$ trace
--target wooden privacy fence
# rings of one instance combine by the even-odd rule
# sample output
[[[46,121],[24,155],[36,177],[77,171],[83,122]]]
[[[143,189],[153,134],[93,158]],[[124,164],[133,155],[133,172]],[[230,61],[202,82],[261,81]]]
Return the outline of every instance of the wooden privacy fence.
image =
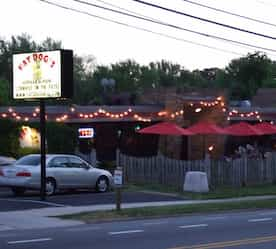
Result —
[[[249,158],[245,157],[227,160],[214,160],[207,158],[204,160],[186,161],[173,159],[160,155],[153,157],[141,158],[125,155],[117,151],[117,166],[123,167],[125,183],[148,183],[175,186],[182,190],[185,177],[186,171],[201,171],[206,172],[208,179],[209,185],[215,187],[223,185],[234,186],[252,185],[276,182],[276,153],[268,153],[265,158]]]

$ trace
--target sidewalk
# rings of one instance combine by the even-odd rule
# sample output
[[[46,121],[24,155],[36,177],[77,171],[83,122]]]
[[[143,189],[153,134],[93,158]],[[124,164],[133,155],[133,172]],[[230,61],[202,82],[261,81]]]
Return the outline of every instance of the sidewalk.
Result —
[[[69,220],[65,220],[54,217],[55,216],[84,212],[91,212],[99,210],[111,210],[116,208],[115,204],[108,204],[106,205],[76,206],[56,207],[50,207],[38,209],[25,210],[21,211],[0,212],[0,232],[5,231],[17,229],[28,229],[41,228],[60,227],[80,225],[85,223],[79,221]],[[233,198],[227,199],[205,200],[194,200],[172,201],[153,202],[131,203],[122,203],[121,208],[148,207],[164,206],[173,205],[179,205],[192,204],[234,202],[242,201],[259,200],[276,199],[276,195],[271,195],[269,196],[257,196],[251,197]]]

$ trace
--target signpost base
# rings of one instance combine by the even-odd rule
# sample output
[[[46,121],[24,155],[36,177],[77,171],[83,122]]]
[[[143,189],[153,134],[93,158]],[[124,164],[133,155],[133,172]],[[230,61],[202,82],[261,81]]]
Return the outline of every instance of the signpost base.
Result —
[[[116,187],[116,211],[121,211],[121,187]]]

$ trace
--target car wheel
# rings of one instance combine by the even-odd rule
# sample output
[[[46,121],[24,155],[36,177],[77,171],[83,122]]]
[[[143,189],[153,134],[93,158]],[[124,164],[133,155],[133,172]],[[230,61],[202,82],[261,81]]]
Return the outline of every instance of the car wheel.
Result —
[[[55,180],[51,178],[47,178],[46,181],[46,195],[49,196],[54,195],[56,191],[56,182]]]
[[[109,185],[108,179],[104,176],[100,176],[97,181],[96,186],[96,188],[97,192],[101,192],[102,193],[108,191]]]
[[[12,187],[11,189],[14,195],[17,196],[21,196],[25,193],[26,189],[21,187]]]

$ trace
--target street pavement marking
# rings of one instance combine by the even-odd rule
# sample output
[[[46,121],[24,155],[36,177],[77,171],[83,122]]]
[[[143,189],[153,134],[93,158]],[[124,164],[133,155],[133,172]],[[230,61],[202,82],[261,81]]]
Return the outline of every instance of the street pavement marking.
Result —
[[[180,226],[178,227],[184,229],[189,228],[195,228],[202,227],[206,227],[209,225],[207,224],[195,224],[193,225],[188,225]]]
[[[273,219],[271,218],[261,218],[259,219],[249,219],[248,222],[259,222],[270,221]]]
[[[43,201],[30,200],[26,199],[14,199],[4,198],[0,198],[0,202],[2,200],[4,201],[19,202],[33,203],[42,204],[50,206],[61,207],[66,207],[69,205],[65,205],[51,202]]]
[[[8,244],[14,244],[29,243],[40,242],[49,241],[53,239],[51,238],[39,238],[41,239],[36,239],[24,240],[12,241],[8,241]]]
[[[269,242],[276,241],[276,236],[269,236],[265,237],[261,237],[248,239],[244,239],[231,241],[226,241],[210,243],[194,245],[178,247],[170,248],[168,249],[212,249],[217,248],[234,247],[244,245],[250,245],[264,243]]]
[[[127,230],[125,231],[111,232],[109,232],[109,235],[116,235],[125,234],[140,233],[145,231],[143,230]]]

